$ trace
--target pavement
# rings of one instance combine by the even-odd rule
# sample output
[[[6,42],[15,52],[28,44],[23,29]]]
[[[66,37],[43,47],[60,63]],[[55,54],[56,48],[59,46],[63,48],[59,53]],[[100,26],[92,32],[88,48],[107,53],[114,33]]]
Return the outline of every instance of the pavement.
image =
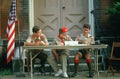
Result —
[[[6,75],[0,76],[0,79],[120,79],[120,73],[115,73],[114,77],[110,72],[109,75],[110,76],[107,76],[107,72],[102,71],[104,72],[99,72],[99,78],[97,78],[97,76],[92,77],[94,78],[88,78],[88,72],[86,71],[79,72],[79,75],[76,77],[70,77],[66,78],[58,77],[54,77],[53,74],[45,74],[47,75],[36,74],[38,73],[34,74],[33,78],[29,77],[31,76],[26,73],[25,75],[27,76],[23,77],[19,77],[15,75],[17,74],[10,75]]]

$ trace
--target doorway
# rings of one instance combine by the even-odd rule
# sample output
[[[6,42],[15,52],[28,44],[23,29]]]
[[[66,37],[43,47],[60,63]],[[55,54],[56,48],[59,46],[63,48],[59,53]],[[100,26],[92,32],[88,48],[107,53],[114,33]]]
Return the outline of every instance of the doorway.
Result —
[[[82,27],[84,23],[88,23],[88,0],[34,0],[34,25],[36,25],[40,26],[40,27],[48,38],[54,38],[55,35],[56,37],[58,33],[58,29],[63,26],[67,26],[69,30],[70,36],[72,37],[76,37],[76,35],[80,32],[82,32]]]

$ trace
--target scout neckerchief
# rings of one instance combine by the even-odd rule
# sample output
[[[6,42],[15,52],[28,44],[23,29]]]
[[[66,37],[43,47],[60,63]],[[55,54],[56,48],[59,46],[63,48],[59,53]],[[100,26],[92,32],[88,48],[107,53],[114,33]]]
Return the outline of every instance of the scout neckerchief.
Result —
[[[38,37],[35,37],[33,34],[31,37],[33,41],[34,39],[35,44],[36,43],[45,39],[46,38],[42,35]],[[40,51],[37,49],[34,50],[36,53]]]
[[[58,37],[59,38],[60,38],[62,43],[64,44],[64,38],[61,38],[59,34]]]
[[[36,43],[40,41],[45,39],[46,38],[42,35],[38,37],[36,37],[33,35],[32,34],[32,38],[34,41]]]

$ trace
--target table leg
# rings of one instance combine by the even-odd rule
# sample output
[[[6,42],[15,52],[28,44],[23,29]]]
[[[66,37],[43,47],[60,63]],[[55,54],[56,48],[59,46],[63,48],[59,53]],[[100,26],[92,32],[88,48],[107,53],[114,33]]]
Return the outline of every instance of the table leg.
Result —
[[[95,73],[97,77],[97,79],[99,79],[99,75],[98,66],[98,49],[95,49]]]
[[[31,79],[33,79],[33,72],[32,65],[33,67],[32,58],[32,52],[30,52],[30,60],[31,72]]]
[[[95,75],[96,73],[96,69],[97,71],[96,64],[96,60],[97,56],[95,52],[95,49],[94,51],[94,57],[95,57],[94,62],[95,70]]]

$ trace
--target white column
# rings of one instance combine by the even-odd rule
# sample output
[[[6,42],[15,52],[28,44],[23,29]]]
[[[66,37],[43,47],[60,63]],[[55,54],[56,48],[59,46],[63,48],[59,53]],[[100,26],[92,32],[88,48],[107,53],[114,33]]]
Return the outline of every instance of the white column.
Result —
[[[32,34],[32,28],[34,25],[34,0],[29,0],[29,34]]]
[[[89,23],[91,26],[91,34],[94,35],[96,34],[94,34],[95,30],[94,32],[95,29],[94,24],[94,15],[90,12],[94,10],[94,2],[93,1],[95,0],[88,0],[88,4],[89,16]]]

